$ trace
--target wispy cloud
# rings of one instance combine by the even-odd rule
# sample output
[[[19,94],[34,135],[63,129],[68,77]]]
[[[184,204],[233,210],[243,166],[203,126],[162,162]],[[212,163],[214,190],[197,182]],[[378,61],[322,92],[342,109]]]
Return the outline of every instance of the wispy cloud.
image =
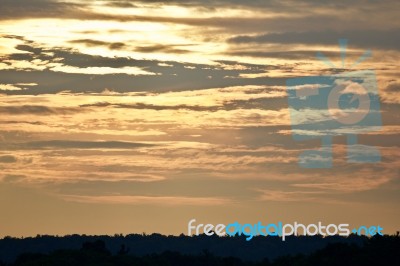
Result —
[[[332,45],[334,44],[333,40],[336,40],[349,36],[352,46],[357,47],[362,47],[368,49],[376,48],[381,49],[393,49],[398,50],[398,45],[397,44],[400,40],[400,31],[397,27],[396,29],[386,30],[370,30],[372,29],[365,30],[335,31],[321,31],[291,32],[269,33],[254,36],[250,35],[236,36],[228,40],[228,42],[240,44],[247,43],[266,43],[273,44],[277,43],[291,44],[305,44],[317,46],[318,45]]]
[[[203,206],[207,206],[224,205],[231,202],[231,200],[222,198],[204,197],[197,197],[169,196],[136,196],[120,195],[98,196],[87,196],[65,195],[60,195],[64,200],[78,202],[82,203],[107,204],[129,204],[138,205],[136,204],[145,205],[157,205],[178,206],[182,205]]]
[[[28,105],[16,106],[12,106],[8,105],[10,106],[0,106],[0,113],[6,114],[17,115],[35,114],[40,115],[53,115],[60,114],[58,115],[72,114],[83,110],[79,110],[79,108],[72,108],[54,107],[50,107],[39,105]]]

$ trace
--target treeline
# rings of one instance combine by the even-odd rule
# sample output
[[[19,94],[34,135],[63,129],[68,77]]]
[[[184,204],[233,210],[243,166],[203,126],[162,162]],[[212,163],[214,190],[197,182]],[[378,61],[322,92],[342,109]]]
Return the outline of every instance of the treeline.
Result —
[[[338,265],[342,266],[351,265],[400,265],[400,236],[376,236],[372,238],[353,236],[346,238],[341,237],[323,238],[319,236],[309,237],[292,237],[283,243],[279,238],[269,237],[256,237],[251,242],[238,237],[212,237],[200,236],[196,237],[178,236],[165,236],[154,234],[148,236],[144,235],[116,236],[112,237],[76,236],[59,237],[41,236],[26,239],[6,238],[0,241],[0,251],[3,252],[4,242],[12,245],[5,248],[9,250],[17,247],[21,248],[21,244],[25,243],[24,252],[20,252],[13,260],[0,262],[0,266],[33,266],[37,265],[46,266],[115,265],[122,266],[127,265],[175,265],[203,265],[207,266],[220,265],[261,265],[273,266],[288,265]],[[86,240],[77,247],[57,248],[43,245],[65,241],[63,244],[76,245],[79,240]],[[147,251],[141,250],[139,246],[146,247]],[[178,241],[179,245],[167,245]],[[45,250],[40,253],[36,250]],[[272,253],[279,250],[281,253]],[[149,242],[153,247],[149,248]]]

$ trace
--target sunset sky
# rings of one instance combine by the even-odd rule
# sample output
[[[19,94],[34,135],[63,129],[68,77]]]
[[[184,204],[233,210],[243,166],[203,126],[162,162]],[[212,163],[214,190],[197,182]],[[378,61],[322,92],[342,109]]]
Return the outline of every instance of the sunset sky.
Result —
[[[156,232],[166,234],[187,233],[187,222],[193,218],[202,223],[257,222],[302,222],[349,223],[353,225],[382,225],[385,234],[400,230],[400,140],[400,2],[395,0],[324,1],[316,0],[297,1],[293,0],[250,1],[238,0],[209,1],[205,0],[172,1],[152,0],[135,1],[113,0],[84,1],[30,0],[0,0],[0,236],[33,236],[37,234],[100,234]],[[325,169],[307,169],[298,167],[298,156],[303,150],[319,148],[321,140],[297,141],[292,138],[286,83],[288,79],[368,69],[375,71],[381,104],[382,128],[359,136],[360,143],[377,147],[383,156],[380,163],[364,164],[349,163],[346,159],[346,140],[344,136],[334,137],[334,167]],[[348,39],[347,55],[343,69],[338,39]],[[351,65],[367,50],[372,50],[372,57],[350,69]],[[331,68],[315,56],[320,51],[340,68]]]

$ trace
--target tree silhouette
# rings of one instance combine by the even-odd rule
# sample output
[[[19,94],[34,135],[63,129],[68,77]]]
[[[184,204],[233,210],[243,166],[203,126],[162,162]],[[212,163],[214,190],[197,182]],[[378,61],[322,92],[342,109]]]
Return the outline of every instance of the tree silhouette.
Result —
[[[164,245],[165,241],[174,241],[169,243],[179,243],[182,251],[186,249],[187,253],[174,250],[177,246],[171,245],[165,250],[161,252],[138,255],[136,249],[130,253],[128,248],[129,242],[122,244],[112,252],[107,249],[106,244],[115,238],[106,236],[88,241],[84,241],[80,248],[72,249],[61,249],[52,251],[46,254],[33,252],[20,254],[12,264],[0,263],[0,266],[101,266],[131,266],[138,265],[151,266],[155,265],[170,266],[190,265],[195,266],[302,266],[344,266],[349,265],[353,266],[378,265],[400,265],[400,239],[398,235],[375,236],[371,238],[352,236],[348,238],[336,238],[343,241],[329,242],[322,248],[317,248],[311,252],[300,252],[300,254],[287,254],[272,258],[259,253],[262,247],[275,250],[273,245],[278,244],[287,249],[293,245],[300,246],[308,245],[310,240],[327,241],[323,238],[305,237],[293,237],[284,243],[271,241],[266,237],[254,238],[251,243],[240,238],[228,237],[224,238],[191,237],[184,236],[180,237],[163,236],[155,234],[146,236],[134,235],[123,238],[117,237],[118,241],[126,241],[132,238],[138,240],[144,244],[148,241],[153,244],[157,242],[160,247]],[[209,248],[194,252],[192,246],[193,241],[197,242],[206,241]],[[221,249],[213,249],[227,255],[216,255],[214,251],[210,251],[215,243]],[[244,259],[237,257],[247,252],[251,259]],[[54,241],[52,237],[41,236],[40,240]],[[228,252],[233,246],[229,243],[233,243],[239,247],[232,252]],[[77,240],[79,236],[74,236],[68,240]],[[258,258],[252,258],[253,254],[260,254]],[[16,239],[7,239],[7,244]],[[356,240],[361,240],[361,244],[357,244]],[[36,238],[30,238],[30,242]],[[82,238],[88,239],[87,235]]]

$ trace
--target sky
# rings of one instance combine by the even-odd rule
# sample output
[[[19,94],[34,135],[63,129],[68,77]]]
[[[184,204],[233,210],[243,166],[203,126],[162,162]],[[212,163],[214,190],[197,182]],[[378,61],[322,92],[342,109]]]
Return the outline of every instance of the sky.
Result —
[[[80,234],[149,233],[178,234],[187,232],[187,224],[193,217],[200,223],[258,222],[349,223],[353,225],[381,225],[387,234],[400,230],[400,182],[399,178],[400,160],[400,82],[399,78],[400,42],[400,2],[395,0],[316,1],[275,0],[171,1],[154,0],[140,1],[108,0],[89,1],[25,0],[0,0],[0,236],[20,236]],[[301,168],[298,163],[301,152],[320,148],[322,142],[316,130],[311,139],[299,141],[293,138],[293,119],[288,99],[287,80],[304,77],[327,76],[372,69],[379,97],[382,127],[363,132],[357,137],[361,144],[375,146],[381,153],[381,161],[374,163],[349,163],[346,158],[346,134],[337,133],[333,139],[333,167],[321,169]],[[342,60],[338,39],[348,39],[346,58]],[[373,55],[358,65],[352,66],[367,50]],[[318,52],[329,58],[334,68],[316,56]],[[323,115],[311,110],[307,115],[317,121]]]

